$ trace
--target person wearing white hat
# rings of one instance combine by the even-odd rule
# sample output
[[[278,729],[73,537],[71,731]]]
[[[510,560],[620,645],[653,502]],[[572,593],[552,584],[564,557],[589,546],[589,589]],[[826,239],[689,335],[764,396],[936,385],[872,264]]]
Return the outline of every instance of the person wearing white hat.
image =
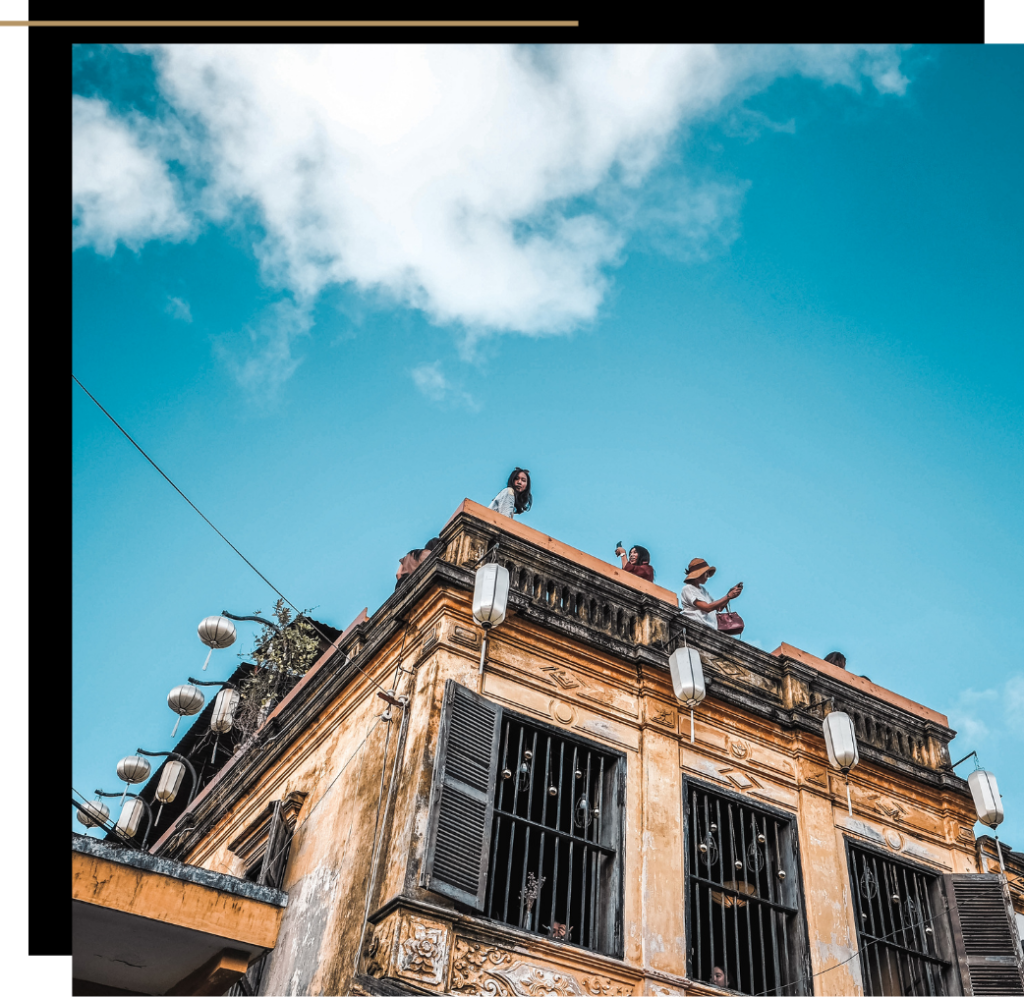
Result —
[[[717,571],[715,567],[709,566],[703,558],[693,558],[688,567],[685,583],[680,596],[682,615],[718,630],[716,612],[742,593],[743,583],[736,583],[722,599],[713,600],[703,584]]]

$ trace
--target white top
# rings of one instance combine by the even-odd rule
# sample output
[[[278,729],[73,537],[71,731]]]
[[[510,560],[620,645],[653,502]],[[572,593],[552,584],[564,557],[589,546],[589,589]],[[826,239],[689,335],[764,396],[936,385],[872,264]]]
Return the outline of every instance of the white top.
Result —
[[[515,507],[515,493],[512,487],[507,487],[492,500],[489,508],[496,511],[501,515],[513,518]]]
[[[682,589],[681,598],[681,610],[683,616],[701,623],[717,630],[717,616],[714,611],[704,612],[693,605],[695,601],[710,603],[714,601],[704,586],[700,586],[692,583],[686,583]]]

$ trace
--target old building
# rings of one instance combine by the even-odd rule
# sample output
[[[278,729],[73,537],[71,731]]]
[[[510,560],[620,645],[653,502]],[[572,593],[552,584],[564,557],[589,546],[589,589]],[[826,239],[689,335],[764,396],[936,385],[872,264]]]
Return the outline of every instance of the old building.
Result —
[[[974,840],[975,811],[966,782],[951,771],[947,745],[954,734],[943,715],[785,643],[772,654],[704,627],[683,624],[674,594],[466,500],[443,529],[444,553],[430,558],[374,613],[340,635],[249,741],[236,751],[149,849],[156,858],[270,891],[244,897],[276,934],[249,944],[247,976],[222,971],[204,993],[236,977],[233,993],[295,994],[402,993],[513,994],[775,994],[1024,993],[1020,943],[1011,904],[1024,914],[1020,857],[1009,850],[1007,876],[1001,875],[991,842]],[[490,632],[482,666],[482,631],[470,612],[475,568],[493,560],[510,572],[509,615]],[[684,643],[700,651],[709,693],[691,717],[673,695],[668,653]],[[821,717],[833,709],[852,716],[861,758],[847,780],[828,764]],[[209,932],[240,952],[226,926]]]

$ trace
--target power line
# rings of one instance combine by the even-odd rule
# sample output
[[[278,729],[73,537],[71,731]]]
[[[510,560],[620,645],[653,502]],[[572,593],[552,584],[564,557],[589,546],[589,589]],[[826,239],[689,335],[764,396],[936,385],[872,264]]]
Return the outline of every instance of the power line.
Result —
[[[142,448],[133,438],[86,388],[72,372],[73,379],[85,393],[142,455],[174,489],[255,573],[288,605],[293,609],[297,616],[303,615],[291,601],[287,599],[279,589],[248,560],[181,490]],[[382,692],[386,691],[383,686],[358,665],[352,662],[365,677]],[[316,625],[312,619],[305,617],[316,632],[329,646],[333,643]],[[346,661],[352,661],[347,654]]]
[[[881,937],[869,939],[860,949],[856,950],[846,959],[832,966],[827,967],[813,974],[804,976],[768,991],[761,992],[755,997],[766,997],[770,994],[777,993],[783,987],[787,990],[804,982],[808,982],[823,974],[839,968],[847,964],[867,950],[872,945],[884,942],[898,934],[903,933],[910,929],[927,925],[949,911],[945,907],[940,911],[938,911],[929,918],[913,922],[910,926],[904,925]],[[960,905],[961,909],[968,906],[973,906],[978,902],[969,900]],[[927,957],[927,953],[918,953],[919,955]]]

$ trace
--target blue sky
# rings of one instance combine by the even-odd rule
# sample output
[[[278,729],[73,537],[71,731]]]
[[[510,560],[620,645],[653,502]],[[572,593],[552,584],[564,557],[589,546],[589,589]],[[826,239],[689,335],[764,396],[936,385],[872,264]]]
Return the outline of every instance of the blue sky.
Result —
[[[954,758],[976,749],[1004,792],[1002,839],[1024,849],[1022,550],[1022,282],[1024,50],[1018,47],[640,49],[346,49],[249,51],[80,47],[73,52],[75,162],[73,184],[74,372],[200,508],[292,602],[338,628],[389,596],[398,557],[436,533],[464,496],[488,503],[516,463],[531,468],[536,502],[524,522],[609,561],[616,540],[648,546],[659,582],[678,591],[690,557],[717,564],[713,595],[743,579],[744,638],[770,651],[783,640],[816,654],[842,649],[852,670],[951,716]],[[114,767],[123,754],[171,748],[167,691],[201,669],[205,651],[194,630],[204,615],[270,611],[275,597],[74,386],[74,787],[119,789]],[[209,677],[226,678],[253,635],[243,623],[237,647],[213,653]]]

